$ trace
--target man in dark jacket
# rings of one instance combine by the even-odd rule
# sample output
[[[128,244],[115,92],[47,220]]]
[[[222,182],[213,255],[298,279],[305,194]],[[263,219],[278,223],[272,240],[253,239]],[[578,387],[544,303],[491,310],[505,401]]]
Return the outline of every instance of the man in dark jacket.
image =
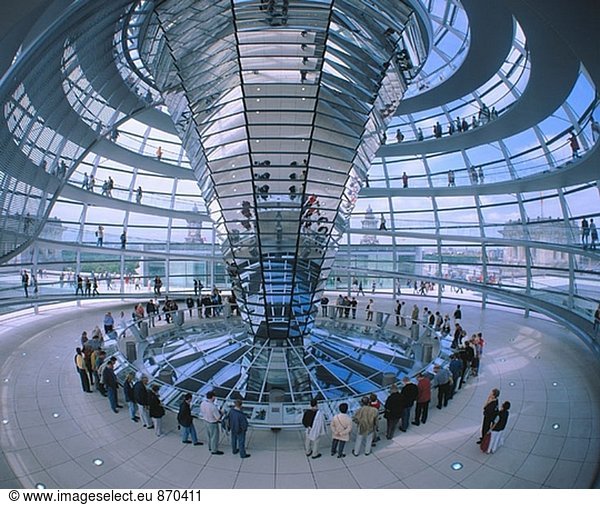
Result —
[[[155,315],[157,311],[157,309],[152,299],[150,299],[146,304],[146,312],[147,314],[150,319],[150,326],[155,327]]]
[[[451,360],[449,364],[449,369],[452,375],[452,385],[450,391],[449,398],[452,399],[455,392],[461,376],[463,369],[463,362],[459,354],[456,353],[451,356]]]
[[[203,443],[198,441],[197,434],[193,422],[193,417],[191,411],[192,393],[187,393],[181,402],[177,418],[178,422],[182,429],[181,431],[182,443],[187,444],[191,443],[195,446],[203,445]],[[191,435],[191,441],[187,439]]]
[[[188,309],[190,318],[194,317],[192,312],[195,304],[193,297],[189,296],[186,299],[186,305]]]
[[[135,402],[140,406],[140,411],[142,419],[144,424],[143,425],[149,429],[154,429],[153,423],[151,419],[149,414],[148,393],[146,385],[148,384],[148,377],[144,375],[140,380],[136,382],[133,389]]]
[[[389,441],[392,439],[397,426],[402,414],[402,398],[397,386],[394,383],[390,388],[390,394],[385,402],[384,409],[385,407],[384,415],[387,422],[386,437]]]
[[[409,377],[405,376],[402,381],[404,385],[400,393],[402,404],[402,410],[400,431],[405,432],[407,431],[409,425],[411,409],[418,396],[418,389],[417,385],[411,382]]]
[[[107,392],[110,405],[113,412],[118,413],[117,402],[117,391],[118,383],[117,378],[114,372],[114,362],[112,358],[108,360],[108,361],[103,371],[103,383],[105,387]]]
[[[245,440],[248,427],[248,421],[246,416],[242,410],[242,399],[236,399],[234,403],[234,408],[231,409],[228,415],[229,419],[229,426],[231,433],[233,455],[239,453],[241,458],[246,458],[250,457],[250,454],[246,453],[245,446]]]

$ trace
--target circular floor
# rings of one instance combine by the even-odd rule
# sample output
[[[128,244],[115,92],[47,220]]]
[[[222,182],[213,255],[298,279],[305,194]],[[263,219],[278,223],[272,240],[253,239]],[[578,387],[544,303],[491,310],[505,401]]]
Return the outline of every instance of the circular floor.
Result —
[[[225,456],[211,456],[206,446],[194,447],[180,443],[174,414],[166,414],[166,435],[158,439],[152,431],[130,421],[125,410],[113,414],[103,396],[83,394],[72,358],[82,329],[90,330],[101,322],[104,311],[118,305],[97,303],[83,308],[74,307],[44,311],[40,315],[6,318],[0,321],[0,449],[0,488],[32,487],[39,482],[50,488],[422,488],[588,488],[593,485],[600,461],[600,378],[597,360],[581,342],[557,324],[543,319],[522,317],[520,313],[489,308],[483,311],[475,306],[463,306],[463,323],[469,334],[482,330],[487,342],[479,376],[471,379],[444,410],[431,409],[428,423],[399,434],[391,441],[380,441],[370,456],[331,458],[328,453],[329,437],[323,444],[323,457],[317,460],[307,459],[303,450],[303,434],[298,430],[269,431],[251,430],[248,437],[248,452],[253,456],[245,461],[232,454],[227,440],[221,440]],[[512,404],[505,445],[494,455],[483,454],[475,443],[480,429],[482,405],[491,387],[501,388],[501,401],[510,400]],[[432,308],[432,301],[406,296],[407,301]],[[381,298],[377,301],[382,310],[392,310],[393,300]],[[451,312],[452,304],[439,307],[445,312]],[[205,429],[199,429],[200,439],[206,441]],[[456,461],[463,465],[459,471],[451,467]],[[93,464],[96,459],[103,460],[100,466]]]

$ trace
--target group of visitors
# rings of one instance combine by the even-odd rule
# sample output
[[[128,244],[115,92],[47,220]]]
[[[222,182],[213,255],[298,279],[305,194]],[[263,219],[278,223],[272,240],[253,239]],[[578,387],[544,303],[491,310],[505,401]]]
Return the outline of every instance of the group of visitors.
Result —
[[[26,299],[29,297],[29,286],[33,287],[33,295],[36,296],[39,294],[39,288],[38,279],[31,269],[31,273],[24,269],[21,273],[21,284],[23,288]]]
[[[91,387],[95,383],[98,391],[109,400],[110,409],[115,413],[126,407],[119,403],[118,390],[120,386],[115,370],[117,361],[115,357],[106,359],[106,353],[102,348],[102,342],[96,334],[89,342],[85,331],[82,339],[85,343],[82,348],[76,348],[75,363],[80,376],[83,390],[88,393],[92,392]],[[242,399],[235,400],[232,408],[226,413],[215,405],[216,395],[212,391],[207,393],[205,400],[200,404],[200,410],[206,430],[209,450],[214,455],[224,455],[223,451],[219,450],[220,430],[224,429],[231,434],[232,454],[239,454],[244,459],[251,456],[246,452],[245,438],[248,427],[248,420],[242,409]],[[137,381],[133,373],[128,373],[123,382],[123,394],[131,421],[137,423],[141,420],[144,428],[153,429],[157,437],[164,436],[163,421],[167,412],[160,399],[160,387],[157,383],[149,386],[149,377],[142,374]],[[195,426],[191,408],[192,394],[187,392],[181,400],[177,420],[180,430],[182,443],[197,446],[205,445],[199,439]]]
[[[584,217],[581,222],[581,231],[582,245],[583,249],[596,250],[596,245],[598,241],[598,233],[596,225],[593,218],[590,218],[589,223],[586,217]]]
[[[140,303],[135,304],[132,310],[130,322],[136,323],[140,329],[144,318],[148,318],[148,327],[155,327],[157,321],[162,321],[163,315],[167,324],[175,322],[175,315],[180,309],[176,300],[166,295],[162,303],[158,298],[150,299],[144,304]],[[215,286],[210,294],[200,295],[195,298],[190,295],[184,300],[190,317],[193,317],[193,309],[197,308],[197,318],[209,318],[219,316],[223,314],[223,310],[225,305],[220,290]],[[239,315],[239,308],[237,304],[237,298],[233,292],[226,297],[229,314],[234,315]],[[123,311],[118,326],[120,330],[119,334],[126,329],[129,323],[126,319]]]
[[[91,338],[88,337],[87,331],[83,331],[81,337],[81,345],[76,348],[76,353],[74,357],[75,365],[80,378],[82,388],[83,392],[92,393],[92,387],[96,385],[95,389],[100,392],[103,396],[108,396],[104,378],[104,370],[110,360],[106,360],[106,353],[103,348],[104,344],[104,336],[98,325],[92,330]]]
[[[490,109],[483,103],[477,115],[472,115],[470,122],[466,118],[462,118],[458,116],[454,120],[450,120],[447,124],[446,132],[450,137],[455,133],[467,132],[469,129],[473,129],[494,119],[497,119],[498,113],[494,106]],[[443,135],[443,128],[438,120],[432,127],[432,133],[434,138],[441,138]]]
[[[348,402],[339,403],[339,412],[328,422],[314,398],[301,420],[305,428],[305,448],[307,456],[316,459],[321,457],[320,442],[330,428],[332,440],[330,454],[339,458],[346,458],[346,445],[354,438],[352,454],[357,457],[362,453],[369,455],[384,433],[388,441],[400,432],[407,432],[411,426],[426,424],[433,390],[437,389],[437,409],[444,408],[466,381],[468,366],[473,366],[475,356],[481,356],[483,340],[480,332],[468,340],[456,339],[457,346],[448,366],[434,365],[432,374],[422,370],[413,381],[409,376],[403,377],[400,385],[392,384],[387,399],[382,403],[374,393],[361,398],[359,407],[351,414]],[[93,387],[108,399],[111,412],[118,413],[126,406],[119,402],[118,390],[120,386],[115,370],[117,358],[107,356],[103,349],[104,339],[102,330],[96,325],[89,340],[85,330],[81,337],[81,347],[76,348],[75,363],[83,391],[91,393]],[[232,453],[244,458],[250,457],[246,450],[246,433],[248,429],[248,420],[243,410],[243,401],[238,398],[227,412],[217,406],[215,392],[209,391],[199,408],[205,429],[210,453],[217,456],[225,453],[219,448],[220,434],[224,430],[231,434]],[[144,428],[153,429],[157,437],[164,435],[163,422],[166,410],[161,401],[159,384],[149,385],[149,378],[143,374],[136,380],[134,373],[128,373],[123,382],[123,395],[131,421],[137,423],[141,420]],[[507,422],[511,402],[504,402],[499,409],[499,390],[493,389],[485,403],[480,443],[484,441],[484,449],[489,453],[495,452],[503,442],[502,434]],[[177,417],[182,444],[205,445],[199,438],[192,409],[192,393],[187,393],[181,400]],[[103,319],[104,334],[109,335],[114,332],[115,322],[111,312],[107,312]],[[462,324],[462,312],[459,304],[453,314],[456,328]],[[134,310],[136,317],[143,317],[143,308],[139,303]],[[381,413],[386,425],[380,427]]]
[[[409,377],[403,377],[401,389],[394,383],[390,388],[390,393],[385,402],[382,415],[386,419],[385,434],[387,440],[391,440],[398,431],[406,433],[410,425],[418,426],[427,422],[432,389],[443,386],[440,366],[434,368],[435,375],[432,381],[426,372],[418,373],[416,385]],[[330,453],[338,458],[346,457],[345,448],[354,435],[353,456],[358,457],[362,450],[367,457],[379,440],[379,420],[381,404],[375,394],[360,398],[360,406],[353,415],[349,415],[349,405],[345,401],[338,405],[339,412],[331,419],[329,425],[332,441]],[[497,398],[499,391],[494,389],[484,407],[484,420],[482,430],[482,438],[476,443],[480,444],[487,432],[491,430],[491,440],[484,448],[487,453],[494,453],[503,443],[502,433],[506,425],[511,402],[505,402],[499,410]],[[321,440],[327,433],[327,422],[324,414],[318,408],[318,400],[312,399],[308,410],[303,413],[302,422],[305,429],[305,449],[307,457],[318,460],[322,455],[320,451]],[[415,404],[414,420],[410,422],[412,410]],[[445,369],[447,379],[451,381],[449,373]]]
[[[483,419],[481,433],[481,437],[477,442],[481,447],[482,451],[492,455],[504,442],[503,432],[506,426],[511,405],[509,401],[505,401],[499,409],[499,403],[500,389],[494,388],[490,393],[483,407]]]
[[[75,287],[76,285],[75,296],[79,295],[91,297],[92,296],[99,296],[100,294],[98,290],[98,279],[95,274],[92,273],[91,277],[86,275],[85,277],[78,273],[75,278]]]

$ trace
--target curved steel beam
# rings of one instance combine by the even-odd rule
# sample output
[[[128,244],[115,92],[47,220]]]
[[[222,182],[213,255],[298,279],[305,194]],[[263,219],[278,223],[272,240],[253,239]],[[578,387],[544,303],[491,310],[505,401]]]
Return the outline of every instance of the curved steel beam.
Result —
[[[447,152],[456,151],[496,141],[500,138],[507,138],[538,124],[549,116],[566,101],[578,77],[580,62],[578,58],[553,29],[523,2],[506,2],[511,4],[513,13],[521,25],[525,33],[530,54],[531,70],[527,87],[517,102],[495,120],[467,132],[424,141],[413,141],[399,144],[383,145],[377,153],[382,157],[390,157],[417,154]]]
[[[356,229],[351,228],[345,231],[350,234],[412,238],[430,240],[438,240],[450,242],[463,242],[468,244],[492,246],[515,247],[528,247],[538,249],[543,249],[577,255],[600,261],[600,250],[593,251],[572,245],[564,244],[558,244],[520,239],[508,239],[502,238],[474,236],[446,233],[440,233],[414,232],[399,230],[389,231]]]
[[[487,183],[479,185],[470,185],[451,187],[437,186],[429,188],[400,188],[401,181],[397,181],[399,186],[390,188],[378,188],[374,187],[364,188],[360,191],[360,198],[369,198],[397,196],[413,197],[454,196],[490,195],[513,193],[541,191],[554,189],[558,187],[567,187],[600,180],[600,173],[598,169],[600,162],[600,150],[596,144],[591,150],[585,153],[583,157],[560,168],[549,169],[530,176],[494,183]]]
[[[441,84],[423,93],[401,101],[395,115],[404,115],[435,107],[442,103],[459,99],[486,83],[502,65],[512,46],[514,27],[512,15],[501,2],[483,2],[479,0],[461,0],[462,4],[468,17],[470,34],[470,44],[467,55],[461,65],[454,74]]]

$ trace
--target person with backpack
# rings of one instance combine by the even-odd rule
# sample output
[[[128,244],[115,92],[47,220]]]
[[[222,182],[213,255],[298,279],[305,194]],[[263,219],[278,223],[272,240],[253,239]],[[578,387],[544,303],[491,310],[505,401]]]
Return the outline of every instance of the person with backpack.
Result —
[[[181,432],[182,443],[187,444],[191,443],[196,447],[204,444],[198,440],[197,433],[193,421],[191,410],[192,393],[187,393],[182,399],[177,417],[178,423],[182,429]],[[187,439],[191,436],[191,441]]]
[[[232,450],[233,454],[239,454],[242,459],[252,456],[246,452],[245,444],[246,434],[248,427],[248,420],[246,415],[242,410],[242,405],[243,403],[241,399],[236,399],[234,402],[234,406],[225,417],[222,422],[225,428],[229,430],[231,434]]]
[[[321,457],[319,450],[319,445],[320,437],[326,434],[326,429],[325,418],[322,412],[318,410],[318,403],[316,399],[311,399],[310,408],[304,412],[302,423],[306,429],[305,438],[305,448],[307,457],[312,457],[313,460]]]

